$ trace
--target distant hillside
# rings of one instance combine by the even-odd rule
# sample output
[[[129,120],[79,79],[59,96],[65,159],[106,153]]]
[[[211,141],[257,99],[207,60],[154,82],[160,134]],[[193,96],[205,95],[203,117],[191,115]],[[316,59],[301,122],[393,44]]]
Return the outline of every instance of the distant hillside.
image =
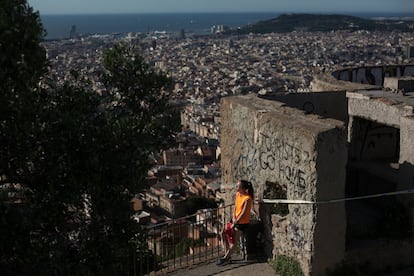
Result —
[[[390,31],[394,30],[405,31],[413,31],[414,21],[381,20],[374,20],[361,18],[352,16],[340,15],[328,15],[306,14],[283,14],[276,18],[264,21],[261,21],[255,24],[242,27],[237,30],[229,30],[233,33],[267,33],[274,32],[279,33],[297,31],[323,31],[321,32],[336,30],[358,30],[381,31]]]

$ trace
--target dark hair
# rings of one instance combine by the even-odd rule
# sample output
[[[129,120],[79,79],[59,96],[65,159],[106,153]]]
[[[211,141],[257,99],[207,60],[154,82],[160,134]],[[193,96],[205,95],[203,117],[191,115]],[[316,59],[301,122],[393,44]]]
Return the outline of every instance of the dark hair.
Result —
[[[253,200],[254,198],[254,191],[253,186],[251,182],[246,180],[240,180],[240,185],[242,189],[246,189],[248,194],[252,197]]]

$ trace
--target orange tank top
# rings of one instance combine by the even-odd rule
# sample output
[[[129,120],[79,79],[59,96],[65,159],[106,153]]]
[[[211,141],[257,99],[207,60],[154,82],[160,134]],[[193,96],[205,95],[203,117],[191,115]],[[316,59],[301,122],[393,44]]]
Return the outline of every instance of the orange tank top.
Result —
[[[236,194],[235,205],[234,210],[235,218],[238,219],[238,224],[248,224],[250,221],[250,215],[252,204],[252,200],[250,200],[250,203],[247,203],[246,210],[244,216],[241,218],[239,218],[243,210],[243,206],[246,201],[251,198],[251,196],[247,194],[248,195],[243,195],[238,192]]]

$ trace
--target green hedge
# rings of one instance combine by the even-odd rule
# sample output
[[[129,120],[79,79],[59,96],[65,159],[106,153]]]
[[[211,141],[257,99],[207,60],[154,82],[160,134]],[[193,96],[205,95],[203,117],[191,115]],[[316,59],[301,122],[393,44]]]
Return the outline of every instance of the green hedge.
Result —
[[[298,261],[290,257],[283,255],[278,255],[275,259],[271,261],[271,265],[278,275],[282,276],[304,276],[302,270]]]

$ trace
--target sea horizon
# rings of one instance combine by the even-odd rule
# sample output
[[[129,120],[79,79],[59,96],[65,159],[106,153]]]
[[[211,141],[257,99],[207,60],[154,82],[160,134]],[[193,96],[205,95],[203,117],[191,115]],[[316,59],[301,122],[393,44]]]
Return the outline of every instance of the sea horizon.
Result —
[[[72,26],[76,26],[76,30],[80,35],[123,33],[145,33],[153,31],[164,31],[172,33],[177,33],[183,30],[187,33],[203,34],[207,34],[211,33],[211,27],[215,25],[222,25],[232,28],[241,27],[250,24],[254,24],[260,21],[275,18],[282,14],[294,14],[296,13],[278,12],[200,12],[196,13],[114,13],[92,14],[52,14],[40,15],[44,27],[47,33],[45,39],[64,39],[69,37]],[[349,15],[366,18],[403,18],[412,17],[414,20],[414,13],[353,13],[321,12],[308,14],[328,14]]]

